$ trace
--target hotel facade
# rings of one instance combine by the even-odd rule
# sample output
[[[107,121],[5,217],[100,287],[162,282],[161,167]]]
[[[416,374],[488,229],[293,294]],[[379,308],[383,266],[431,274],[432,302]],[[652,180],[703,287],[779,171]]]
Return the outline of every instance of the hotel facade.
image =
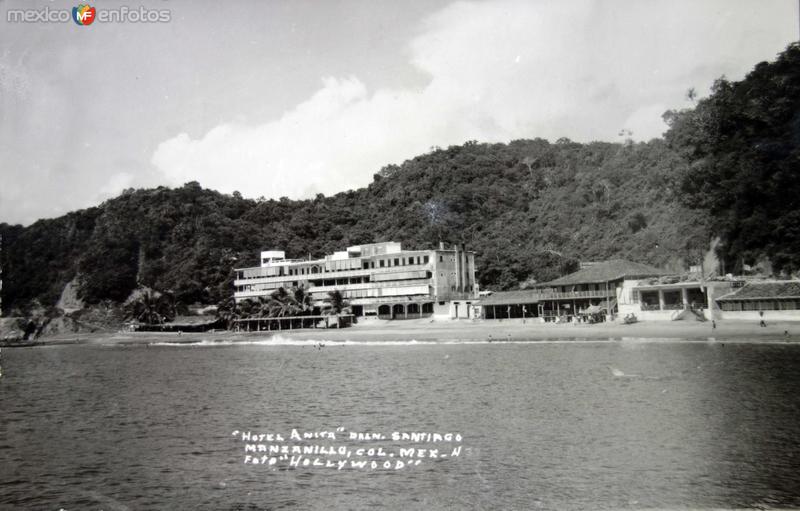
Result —
[[[238,302],[248,299],[254,300],[269,296],[280,287],[289,290],[302,286],[311,297],[315,306],[322,306],[331,291],[339,291],[350,306],[355,316],[375,316],[385,319],[409,319],[434,315],[455,318],[470,318],[472,313],[471,303],[477,298],[478,288],[475,278],[475,253],[457,246],[446,250],[443,245],[434,250],[404,250],[399,242],[383,242],[348,247],[345,251],[336,252],[319,259],[285,259],[285,251],[261,251],[260,266],[236,269],[234,298]]]

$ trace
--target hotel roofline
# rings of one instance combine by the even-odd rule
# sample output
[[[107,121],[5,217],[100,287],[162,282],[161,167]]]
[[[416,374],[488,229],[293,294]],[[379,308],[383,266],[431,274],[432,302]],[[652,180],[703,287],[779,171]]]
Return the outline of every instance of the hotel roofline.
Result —
[[[278,266],[302,265],[311,264],[323,264],[327,262],[370,258],[400,254],[412,255],[417,253],[422,254],[436,252],[463,252],[475,255],[474,251],[456,247],[450,248],[445,248],[442,242],[438,248],[426,249],[403,249],[400,242],[381,242],[350,246],[345,251],[339,251],[317,258],[311,258],[289,259],[285,258],[285,252],[281,250],[270,250],[261,252],[261,266],[251,266],[235,268],[236,271]]]

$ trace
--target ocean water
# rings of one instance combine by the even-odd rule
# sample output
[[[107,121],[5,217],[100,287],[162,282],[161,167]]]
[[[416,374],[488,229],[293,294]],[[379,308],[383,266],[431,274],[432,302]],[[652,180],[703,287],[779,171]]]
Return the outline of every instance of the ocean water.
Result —
[[[82,345],[2,350],[3,375],[0,379],[0,509],[90,510],[189,509],[230,510],[295,509],[521,509],[765,508],[800,507],[800,345],[752,343],[618,341],[614,342],[414,343],[336,343],[294,342],[218,343],[210,341],[192,345]],[[292,428],[302,432],[333,431],[337,438],[293,442],[304,445],[385,448],[396,464],[400,447],[435,448],[449,457],[403,458],[407,467],[383,469],[388,458],[378,458],[378,467],[291,466],[284,460],[262,466],[245,463],[243,432],[282,434],[287,445]],[[419,432],[458,433],[461,442],[426,443],[390,439],[349,440],[349,432]]]

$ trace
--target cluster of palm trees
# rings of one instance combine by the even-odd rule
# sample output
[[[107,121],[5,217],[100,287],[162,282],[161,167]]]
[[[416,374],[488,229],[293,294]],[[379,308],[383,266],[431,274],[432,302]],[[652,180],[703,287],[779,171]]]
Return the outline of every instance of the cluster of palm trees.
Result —
[[[172,321],[177,314],[178,307],[173,294],[169,292],[160,292],[149,289],[145,289],[134,299],[126,304],[125,309],[127,319],[150,325],[161,325]]]
[[[246,299],[237,303],[232,297],[218,304],[217,315],[229,326],[237,319],[300,317],[314,315],[336,315],[350,312],[349,304],[339,290],[330,291],[322,306],[314,306],[311,296],[302,285],[288,290],[282,287],[274,291],[267,297],[260,297],[256,300]]]

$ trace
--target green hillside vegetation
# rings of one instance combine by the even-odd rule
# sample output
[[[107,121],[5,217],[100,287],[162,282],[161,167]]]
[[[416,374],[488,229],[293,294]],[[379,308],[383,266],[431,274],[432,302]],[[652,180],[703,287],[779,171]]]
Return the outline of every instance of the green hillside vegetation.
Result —
[[[4,304],[21,307],[35,299],[44,305],[54,305],[65,284],[78,276],[79,296],[90,305],[104,300],[123,301],[137,285],[170,292],[182,303],[217,303],[231,294],[232,267],[257,264],[258,250],[270,248],[286,249],[288,257],[320,256],[350,245],[387,240],[401,241],[406,247],[433,248],[440,242],[463,243],[477,254],[479,281],[483,288],[509,289],[528,279],[548,280],[574,268],[578,260],[595,260],[618,256],[659,264],[693,257],[693,250],[707,246],[708,232],[703,217],[680,206],[676,198],[677,176],[684,162],[660,140],[637,144],[592,143],[583,145],[560,139],[555,145],[539,139],[499,144],[469,143],[435,151],[380,171],[367,188],[309,200],[249,200],[208,190],[193,182],[176,189],[129,190],[99,206],[51,220],[41,220],[28,227],[1,225],[4,241]]]
[[[716,82],[711,96],[698,102],[696,108],[681,112],[672,112],[666,116],[671,128],[666,137],[668,143],[690,163],[681,179],[684,203],[708,213],[713,220],[713,229],[720,234],[722,241],[719,251],[729,270],[739,272],[747,264],[760,260],[770,260],[775,271],[788,273],[800,271],[800,120],[800,46],[796,43],[788,47],[773,63],[762,62],[742,81],[732,82],[723,78]]]
[[[180,303],[219,303],[232,295],[232,268],[258,264],[259,249],[284,249],[290,258],[316,257],[353,245],[394,239],[409,248],[434,248],[439,242],[462,243],[475,252],[480,286],[495,290],[512,289],[524,283],[547,281],[577,268],[577,263],[619,257],[680,270],[698,262],[715,236],[722,237],[720,252],[730,269],[767,257],[779,271],[795,271],[800,265],[800,196],[797,176],[800,133],[799,48],[793,44],[774,64],[761,63],[741,82],[718,81],[712,96],[699,102],[695,109],[665,114],[671,128],[665,138],[643,143],[576,143],[569,140],[518,140],[505,144],[467,143],[433,151],[379,171],[368,187],[307,200],[251,200],[204,189],[195,181],[175,189],[130,190],[98,206],[25,227],[0,224],[3,241],[3,313],[24,312],[33,302],[52,307],[66,284],[77,278],[79,297],[88,304],[123,302],[137,286],[170,293]]]

